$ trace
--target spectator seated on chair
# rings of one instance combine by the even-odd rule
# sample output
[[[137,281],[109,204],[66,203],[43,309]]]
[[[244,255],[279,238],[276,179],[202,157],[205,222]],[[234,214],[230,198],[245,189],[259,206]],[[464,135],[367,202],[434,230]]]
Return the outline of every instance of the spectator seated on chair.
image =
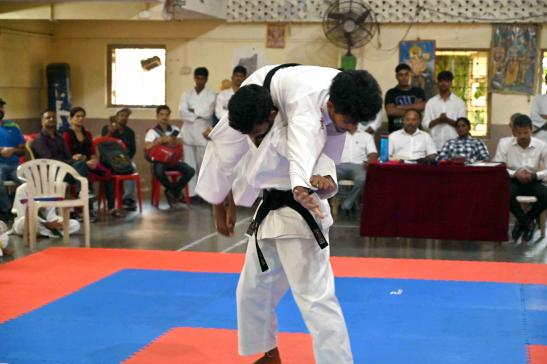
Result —
[[[0,97],[0,220],[10,223],[14,219],[10,211],[12,205],[6,189],[3,182],[12,181],[19,183],[17,176],[17,168],[19,164],[19,157],[24,155],[25,149],[25,142],[19,127],[15,122],[8,120],[4,120],[4,106],[6,103]]]
[[[510,178],[510,210],[517,220],[512,232],[512,237],[516,242],[522,235],[522,242],[527,244],[533,237],[535,226],[535,221],[547,206],[547,187],[543,184],[547,179],[547,170],[541,168],[547,165],[547,145],[542,141],[532,136],[532,121],[527,115],[520,115],[513,120],[513,133],[514,137],[511,143],[499,144],[494,161],[505,162]],[[538,200],[526,214],[517,200],[518,195],[533,196]]]
[[[176,126],[170,125],[169,120],[171,112],[170,108],[166,105],[159,105],[156,110],[156,115],[157,125],[146,133],[144,149],[148,160],[152,162],[152,170],[155,176],[165,188],[165,194],[170,207],[172,207],[179,202],[183,202],[183,197],[182,190],[195,173],[195,170],[183,161],[179,160],[172,163],[163,163],[148,157],[150,152],[155,148],[162,146],[171,146],[175,147],[182,146],[182,140],[180,135],[180,131]],[[178,171],[183,174],[177,181],[172,182],[165,173],[168,171]]]
[[[436,157],[436,148],[432,138],[427,132],[418,129],[420,122],[420,115],[416,110],[410,109],[405,112],[403,119],[403,129],[395,131],[389,135],[389,160],[416,160],[425,158],[434,161]]]
[[[483,141],[479,139],[471,137],[470,132],[470,122],[466,117],[461,117],[456,120],[455,128],[459,138],[449,139],[443,146],[437,158],[439,160],[455,160],[463,162],[474,163],[480,161],[486,161],[490,159],[490,156],[487,148]]]
[[[31,148],[34,158],[38,159],[43,158],[57,160],[69,164],[83,177],[88,177],[90,168],[94,168],[96,164],[96,160],[84,160],[80,159],[76,156],[72,156],[67,147],[63,138],[57,132],[56,112],[51,110],[46,110],[41,113],[41,120],[42,128],[40,132],[32,143]],[[69,175],[66,182],[75,186],[78,192],[80,188],[79,183]],[[92,215],[92,220],[95,218]]]
[[[101,132],[101,136],[110,136],[122,140],[126,147],[127,153],[132,161],[136,152],[136,144],[135,133],[127,124],[130,116],[132,112],[130,108],[125,107],[120,109],[116,112],[115,116],[111,117],[109,124],[104,126]],[[137,207],[135,199],[136,184],[134,180],[124,181],[124,193],[122,198],[123,208],[130,211],[135,211]],[[135,171],[136,169],[135,163],[133,163]]]
[[[356,130],[352,133],[347,130],[344,148],[340,162],[336,167],[338,181],[343,180],[352,180],[354,184],[348,194],[342,201],[340,206],[344,212],[350,211],[359,201],[364,187],[365,179],[365,167],[368,162],[372,162],[378,160],[378,155],[374,140],[371,134],[367,132],[365,127],[360,124]]]
[[[63,225],[61,217],[57,215],[55,207],[42,207],[38,212],[37,227],[37,231],[40,236],[55,238],[62,238],[63,234],[62,229]],[[28,199],[27,188],[26,182],[17,188],[12,211],[16,216],[13,226],[14,233],[23,237],[25,225],[26,200]],[[69,234],[77,233],[80,229],[80,223],[74,219],[69,220]]]
[[[123,211],[115,208],[115,201],[114,184],[112,180],[112,175],[111,171],[99,162],[97,154],[93,147],[93,135],[84,127],[86,114],[85,110],[80,107],[75,107],[70,110],[70,129],[64,132],[63,137],[69,151],[76,160],[84,161],[88,164],[89,170],[88,179],[92,182],[99,182],[104,184],[105,188],[109,214],[116,217],[124,217]],[[92,183],[90,183],[90,189],[92,192]]]

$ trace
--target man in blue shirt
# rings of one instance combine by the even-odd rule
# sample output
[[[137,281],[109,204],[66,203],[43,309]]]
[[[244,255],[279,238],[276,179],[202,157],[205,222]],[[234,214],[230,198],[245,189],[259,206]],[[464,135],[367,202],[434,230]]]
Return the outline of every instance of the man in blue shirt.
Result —
[[[6,222],[10,222],[14,219],[11,213],[11,202],[4,186],[4,182],[9,180],[19,182],[17,178],[17,168],[19,164],[19,157],[24,155],[24,147],[25,141],[18,125],[12,121],[3,119],[5,114],[4,109],[5,101],[0,97],[0,219]]]

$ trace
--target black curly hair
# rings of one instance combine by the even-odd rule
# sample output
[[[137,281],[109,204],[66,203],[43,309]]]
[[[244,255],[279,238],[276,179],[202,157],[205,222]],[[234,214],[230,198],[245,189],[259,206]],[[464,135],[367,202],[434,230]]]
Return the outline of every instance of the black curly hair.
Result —
[[[234,129],[239,131],[244,134],[250,134],[255,126],[267,121],[269,114],[274,108],[273,102],[269,91],[265,88],[258,85],[252,84],[241,87],[230,99],[228,105],[228,111],[229,125]]]
[[[382,107],[382,99],[380,87],[374,77],[368,72],[364,70],[346,70],[337,74],[333,80],[330,87],[329,97],[334,106],[335,112],[339,114],[349,115],[355,122],[373,120]]]

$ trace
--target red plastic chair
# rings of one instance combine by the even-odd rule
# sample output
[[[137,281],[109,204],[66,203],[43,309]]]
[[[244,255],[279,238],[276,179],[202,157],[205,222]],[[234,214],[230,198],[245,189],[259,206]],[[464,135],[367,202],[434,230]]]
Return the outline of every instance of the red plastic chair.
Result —
[[[152,179],[151,198],[151,205],[159,209],[159,204],[161,196],[160,197],[161,188],[161,184],[155,175],[152,169],[151,172]],[[167,171],[166,173],[167,177],[171,179],[174,182],[183,175],[178,171]],[[187,183],[184,188],[184,194],[185,202],[189,207],[190,203],[189,189]]]
[[[135,180],[137,184],[137,188],[139,207],[139,212],[142,213],[142,201],[141,178],[140,174],[136,171],[135,173],[126,175],[119,175],[113,174],[113,181],[114,181],[116,208],[121,209],[122,208],[123,186],[124,181],[131,180]],[[95,149],[100,143],[105,142],[115,142],[119,144],[126,150],[126,144],[121,140],[116,138],[104,136],[94,138],[93,143],[93,149]],[[107,206],[106,199],[106,194],[103,185],[101,184],[99,192],[98,205],[100,210],[102,204],[104,209]]]

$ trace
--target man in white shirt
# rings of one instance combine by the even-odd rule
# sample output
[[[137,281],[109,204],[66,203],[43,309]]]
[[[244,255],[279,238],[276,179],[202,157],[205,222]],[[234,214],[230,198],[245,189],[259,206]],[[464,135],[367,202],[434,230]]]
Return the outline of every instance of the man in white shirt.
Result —
[[[531,117],[534,127],[533,133],[535,137],[547,143],[547,94],[540,94],[535,96],[532,100],[531,107]],[[547,85],[547,73],[545,76],[545,82]]]
[[[547,206],[547,188],[544,184],[547,179],[547,170],[543,169],[547,164],[547,145],[542,141],[532,136],[533,123],[527,115],[520,115],[513,121],[513,131],[514,137],[511,143],[506,143],[498,146],[498,150],[494,160],[505,163],[510,177],[510,210],[518,221],[512,231],[512,237],[516,242],[522,234],[522,242],[526,243],[532,239],[535,227],[535,220]],[[524,213],[520,204],[515,198],[520,195],[535,196],[537,201],[528,213]]]
[[[215,115],[218,120],[225,116],[228,112],[228,103],[233,94],[238,91],[242,83],[245,79],[247,75],[247,71],[246,68],[238,64],[233,70],[231,78],[231,87],[220,92],[218,94],[216,98],[215,109]]]
[[[172,164],[161,163],[157,161],[152,161],[152,170],[155,176],[165,188],[165,193],[169,206],[172,207],[178,202],[182,202],[182,191],[184,187],[195,174],[195,170],[183,161],[178,161]],[[161,145],[181,145],[182,141],[179,128],[169,123],[171,111],[167,105],[161,105],[156,108],[156,119],[158,123],[155,127],[148,130],[145,136],[145,141],[144,145],[145,153],[149,153],[153,149]],[[181,176],[176,182],[172,182],[166,174],[167,171],[177,171],[181,172]]]
[[[389,135],[389,156],[390,160],[416,160],[426,158],[431,160],[435,160],[437,151],[436,147],[431,136],[427,133],[418,129],[420,122],[420,115],[417,110],[410,109],[405,112],[403,119],[403,128],[394,132]]]
[[[456,120],[461,117],[466,117],[466,109],[464,101],[451,92],[453,76],[450,71],[440,71],[437,77],[438,83],[439,94],[428,100],[425,107],[424,116],[422,124],[424,128],[429,129],[436,146],[437,150],[440,150],[446,141],[458,137],[455,127]]]
[[[207,141],[206,137],[207,131],[212,125],[212,118],[214,110],[216,97],[214,93],[205,88],[208,78],[208,70],[204,67],[197,67],[194,72],[195,87],[183,94],[180,101],[179,110],[182,121],[182,126],[181,130],[183,143],[184,155],[184,161],[199,173],[199,170],[202,163]],[[189,192],[190,196],[195,196],[195,191],[196,178],[189,181]]]
[[[310,194],[311,189],[322,189],[312,179],[313,170],[317,166],[320,155],[324,154],[335,160],[340,160],[346,130],[355,130],[358,120],[372,120],[381,108],[381,92],[377,83],[367,71],[339,71],[321,66],[266,66],[252,74],[230,100],[228,116],[223,118],[211,133],[197,187],[199,195],[214,205],[215,219],[219,232],[226,235],[233,234],[235,208],[227,211],[223,202],[230,192],[235,175],[235,165],[252,150],[250,140],[265,139],[258,149],[269,147],[276,129],[286,124],[287,131],[284,156],[285,168],[268,168],[268,152],[250,164],[264,175],[259,188],[274,188],[293,204],[314,215],[323,227],[328,216],[317,199],[317,193]],[[266,239],[260,243],[264,250],[279,256],[280,265],[264,271],[255,254],[247,254],[244,271],[249,267],[254,267],[238,289],[238,305],[247,307],[246,317],[242,317],[238,326],[240,341],[240,353],[245,355],[261,352],[267,353],[258,363],[280,363],[275,336],[275,319],[269,305],[263,305],[265,297],[280,298],[279,285],[289,284],[313,338],[316,363],[323,364],[331,363],[344,364],[353,362],[345,324],[333,299],[332,272],[328,267],[328,251],[318,248],[315,240],[320,241],[314,231],[315,239],[302,239],[299,233],[295,239],[302,248],[303,254],[292,254],[274,240]],[[294,225],[283,219],[268,229],[273,236],[291,238]],[[280,268],[286,274],[287,281],[279,274]],[[302,215],[297,221],[301,225],[306,218]]]
[[[378,160],[378,153],[372,136],[368,133],[363,125],[359,125],[356,131],[352,132],[346,132],[346,138],[344,148],[340,162],[336,167],[338,180],[352,180],[354,185],[348,195],[343,200],[340,206],[344,212],[348,212],[354,207],[359,200],[363,190],[366,176],[365,169],[367,163]]]
[[[512,136],[503,137],[499,139],[495,154],[493,155],[498,155],[499,151],[500,148],[504,148],[506,143],[507,144],[511,144],[514,138],[514,135],[511,135]],[[515,113],[511,115],[509,123],[509,129],[510,129],[512,134],[513,134],[513,125],[514,121],[518,116],[523,115],[520,113]]]

